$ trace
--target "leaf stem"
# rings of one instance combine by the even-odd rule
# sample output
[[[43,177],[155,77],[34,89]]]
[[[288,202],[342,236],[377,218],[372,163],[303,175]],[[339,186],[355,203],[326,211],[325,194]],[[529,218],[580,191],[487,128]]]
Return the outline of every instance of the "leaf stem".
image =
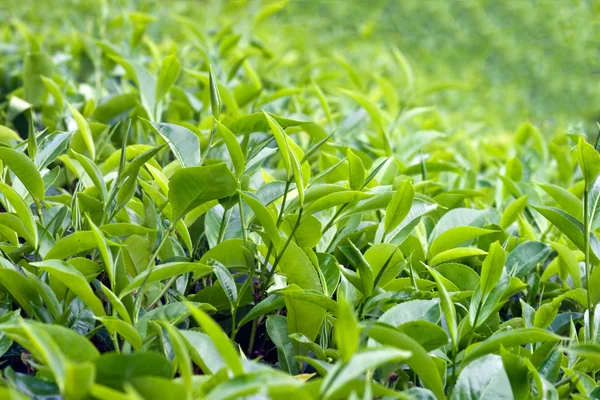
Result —
[[[248,270],[248,275],[242,286],[239,291],[236,303],[232,308],[232,315],[236,312],[240,305],[240,301],[251,282],[253,277],[252,271]],[[231,339],[234,340],[241,326],[236,326],[235,321],[235,317],[232,316],[232,325]]]
[[[223,238],[225,234],[226,226],[228,223],[230,214],[228,214],[228,210],[230,209],[233,196],[230,196],[228,199],[227,206],[224,210],[223,216],[221,222],[217,243],[223,242]]]
[[[484,302],[484,297],[482,293],[482,297],[478,305],[477,309],[473,323],[473,326],[469,334],[468,340],[467,343],[467,348],[471,345],[475,331],[477,327],[477,324],[482,306]]]
[[[147,308],[150,309],[164,296],[176,280],[178,277],[177,275],[170,278],[170,279],[165,286],[161,291],[157,297],[153,300]]]
[[[291,178],[289,178],[286,182],[286,183],[282,200],[281,208],[280,209],[276,223],[276,226],[279,227],[282,221],[283,217],[284,210],[286,205],[287,197],[290,185],[291,185]]]
[[[244,244],[244,247],[248,248],[248,240],[246,227],[243,209],[242,197],[240,192],[238,192],[238,201],[240,216],[240,222]]]
[[[276,223],[276,226],[279,227],[281,223],[287,199],[287,195],[289,188],[291,184],[291,178],[286,181],[281,207],[279,211],[278,216]],[[263,264],[261,268],[260,279],[261,283],[264,275],[267,275],[268,271],[267,270],[270,257],[274,247],[273,242],[271,242],[268,247],[268,248]],[[265,284],[269,281],[267,280]]]
[[[254,320],[252,324],[252,326],[249,343],[248,348],[248,356],[252,357],[251,356],[254,346],[256,334],[257,332],[258,320]]]
[[[121,353],[119,346],[118,337],[116,332],[110,336],[112,340],[115,351],[117,354]]]
[[[148,272],[139,288],[138,288],[136,297],[134,305],[134,314],[133,316],[134,322],[136,324],[139,313],[141,306],[141,302],[143,295],[143,290],[147,282],[153,267],[153,263],[163,245],[164,245],[175,228],[176,221],[169,224],[171,225],[166,229],[165,233],[158,244],[150,257],[146,266],[143,271],[148,271]]]
[[[276,258],[274,262],[271,270],[268,274],[265,283],[268,283],[274,274],[278,265],[280,261],[291,241],[296,231],[299,226],[302,215],[303,210],[304,209],[300,208],[297,220],[284,245]]]
[[[590,245],[589,241],[590,231],[589,212],[588,208],[589,206],[587,181],[586,183],[583,196],[584,228],[584,246],[585,262],[586,284],[586,290],[588,305],[588,339],[590,343],[594,343],[594,304],[592,304],[590,292],[590,284],[591,270],[589,249]]]

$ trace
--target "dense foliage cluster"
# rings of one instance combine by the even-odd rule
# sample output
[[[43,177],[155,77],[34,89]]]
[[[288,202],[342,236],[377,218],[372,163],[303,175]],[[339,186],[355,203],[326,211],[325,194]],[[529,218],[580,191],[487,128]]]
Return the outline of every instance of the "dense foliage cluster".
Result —
[[[75,399],[397,399],[544,399],[600,397],[596,379],[600,364],[600,262],[600,159],[598,137],[556,126],[550,131],[525,122],[512,134],[484,135],[465,112],[460,117],[429,101],[449,86],[422,83],[413,61],[396,46],[379,47],[371,63],[353,63],[331,43],[306,50],[299,40],[278,38],[274,30],[286,23],[271,23],[286,2],[249,2],[252,15],[208,30],[184,12],[187,2],[173,2],[169,17],[90,2],[86,19],[60,18],[62,10],[49,11],[46,24],[14,18],[2,29],[0,107],[0,399]],[[223,15],[240,15],[223,7]]]

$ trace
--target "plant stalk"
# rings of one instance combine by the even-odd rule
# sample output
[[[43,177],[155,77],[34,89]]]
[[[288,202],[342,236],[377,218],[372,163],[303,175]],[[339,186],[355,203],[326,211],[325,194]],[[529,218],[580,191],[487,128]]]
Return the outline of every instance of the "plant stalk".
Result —
[[[584,235],[584,248],[585,262],[586,284],[586,290],[588,305],[588,339],[590,343],[594,343],[595,339],[594,336],[594,317],[595,305],[591,303],[590,286],[591,269],[589,249],[590,245],[589,240],[590,232],[589,209],[588,211],[589,204],[587,182],[584,191],[583,203]]]

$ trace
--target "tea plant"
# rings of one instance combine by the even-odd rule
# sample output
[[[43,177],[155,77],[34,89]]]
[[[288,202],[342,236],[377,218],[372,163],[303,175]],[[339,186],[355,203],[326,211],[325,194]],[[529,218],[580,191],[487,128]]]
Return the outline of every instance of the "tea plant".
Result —
[[[396,47],[382,55],[387,66],[370,71],[359,69],[339,55],[310,53],[308,62],[291,50],[271,50],[256,31],[286,4],[278,1],[256,10],[252,22],[206,32],[191,19],[175,14],[166,22],[141,12],[120,13],[104,7],[91,30],[54,29],[45,37],[24,21],[14,19],[3,34],[19,45],[2,55],[9,76],[1,83],[0,168],[0,351],[2,399],[220,399],[249,398],[297,399],[444,398],[459,399],[594,398],[600,396],[596,378],[600,365],[600,243],[600,157],[597,138],[580,133],[544,132],[526,122],[512,135],[484,136],[467,124],[449,127],[447,114],[424,101],[412,62]]]

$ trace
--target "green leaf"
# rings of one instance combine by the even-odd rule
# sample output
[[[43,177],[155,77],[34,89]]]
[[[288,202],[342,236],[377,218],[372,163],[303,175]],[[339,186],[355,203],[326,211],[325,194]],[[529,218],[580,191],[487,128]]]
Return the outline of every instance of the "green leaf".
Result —
[[[99,356],[99,352],[93,344],[88,339],[76,332],[68,328],[54,324],[46,324],[28,321],[28,325],[37,325],[41,329],[48,333],[54,342],[67,359],[75,363],[82,363],[94,360]]]
[[[588,197],[588,219],[591,223],[591,230],[596,230],[600,224],[600,178],[597,178],[592,186],[589,190]],[[576,214],[576,216],[583,214],[583,210],[581,214]]]
[[[217,374],[226,364],[209,336],[201,332],[189,330],[180,330],[181,335],[185,338],[189,346],[188,347],[192,361],[206,374]]]
[[[113,315],[118,312],[119,317],[129,324],[132,324],[132,321],[127,310],[125,306],[121,301],[116,294],[115,294],[108,288],[104,284],[100,283],[100,288],[101,286],[103,292],[109,301],[114,310]]]
[[[214,268],[214,272],[222,287],[230,303],[233,311],[235,309],[237,302],[238,296],[237,289],[234,278],[228,269],[224,265],[217,261],[212,260],[212,264]]]
[[[194,307],[188,303],[188,308],[190,309],[191,313],[194,318],[202,328],[205,333],[210,337],[229,368],[235,376],[243,373],[243,366],[238,354],[233,345],[217,323],[212,319],[203,311]]]
[[[581,220],[583,216],[583,206],[582,201],[569,191],[559,186],[548,184],[537,183],[542,189],[556,201],[562,210],[573,214],[576,218]]]
[[[453,400],[462,400],[507,399],[513,398],[510,382],[507,374],[504,369],[501,357],[494,355],[486,355],[476,360],[471,363],[461,371],[450,398]]]
[[[353,242],[349,241],[347,246],[340,247],[343,253],[345,254],[356,269],[360,278],[364,292],[364,294],[366,297],[370,296],[373,290],[374,284],[374,278],[373,271],[371,267],[367,262],[361,252],[356,247]]]
[[[327,357],[323,348],[314,342],[304,335],[300,333],[296,333],[289,335],[292,340],[307,347],[311,351],[314,353],[315,357],[319,360],[326,361]]]
[[[288,0],[281,0],[262,6],[254,16],[253,21],[253,25],[259,25],[263,21],[276,13],[281,10],[284,9],[288,2]]]
[[[154,77],[148,70],[138,63],[130,63],[124,59],[122,65],[127,69],[125,66],[127,64],[131,65],[130,70],[134,72],[131,75],[135,77],[139,89],[141,101],[144,108],[149,116],[153,116],[154,111],[156,108],[157,100],[155,97],[156,91],[156,82]]]
[[[499,351],[501,347],[510,348],[530,343],[549,342],[557,342],[563,339],[563,338],[551,332],[535,327],[537,328],[521,328],[499,332],[496,333],[484,341],[473,345],[467,348],[463,364],[467,365],[471,362],[485,355]]]
[[[436,282],[442,310],[444,314],[450,337],[454,346],[458,346],[457,321],[457,315],[455,306],[447,290],[442,281],[443,278],[437,271],[433,270],[426,266],[428,270]]]
[[[425,172],[426,173],[453,172],[452,173],[461,174],[461,169],[452,164],[443,162],[425,161],[427,162],[420,162],[416,164],[409,166],[401,172],[405,175],[421,175]]]
[[[422,320],[437,323],[440,318],[440,307],[437,299],[432,300],[412,300],[395,305],[386,311],[379,317],[378,322],[386,323],[392,326],[397,327],[408,322]]]
[[[365,180],[365,169],[362,161],[359,157],[354,154],[350,148],[348,148],[347,153],[347,158],[349,165],[349,185],[351,189],[356,190],[361,190],[364,184]]]
[[[358,92],[348,90],[340,89],[343,94],[356,102],[368,112],[374,124],[377,126],[380,133],[380,138],[386,155],[391,155],[391,146],[385,125],[385,119],[383,115],[375,104],[363,94]]]
[[[69,142],[74,132],[58,132],[45,137],[39,144],[37,153],[35,153],[34,162],[40,171],[55,160],[68,148]]]
[[[274,245],[278,252],[281,250],[282,244],[281,235],[278,228],[277,229],[275,218],[263,204],[250,193],[241,192],[241,195],[244,200],[250,207],[267,234]]]
[[[0,125],[0,139],[7,139],[19,141],[22,141],[21,137],[18,134],[18,133],[11,129],[3,125]]]
[[[99,229],[110,236],[122,236],[143,235],[155,232],[155,230],[151,229],[141,226],[129,223],[111,223],[100,226]]]
[[[411,352],[390,347],[382,347],[380,348],[365,350],[355,353],[351,359],[346,363],[336,365],[333,370],[328,373],[321,386],[321,394],[323,399],[329,399],[333,397],[354,379],[359,377],[365,371],[386,363],[402,361],[408,359],[412,354]]]
[[[134,92],[129,92],[125,93],[121,93],[115,94],[98,105],[94,111],[93,118],[99,122],[104,123],[108,123],[113,119],[129,111],[137,104],[138,94]]]
[[[506,255],[504,250],[498,242],[494,242],[490,247],[487,255],[481,267],[481,280],[480,284],[481,292],[485,295],[490,292],[493,287],[497,284],[500,279],[506,259]]]
[[[586,188],[590,187],[600,172],[600,155],[593,146],[586,142],[583,136],[580,136],[575,154],[577,161],[581,169],[583,175]]]
[[[180,322],[188,319],[190,312],[186,304],[182,302],[173,302],[155,308],[146,312],[144,315],[139,318],[135,326],[142,337],[146,340],[155,332],[150,330],[151,322],[160,320],[167,321],[172,324],[176,325]],[[191,303],[193,306],[201,308],[207,311],[216,311],[213,306],[205,303]]]
[[[544,261],[550,255],[550,248],[541,242],[529,241],[520,244],[510,253],[506,259],[506,270],[512,275],[518,278],[521,278],[525,276],[538,264]]]
[[[427,351],[432,351],[448,344],[448,333],[442,328],[436,324],[425,320],[413,320],[401,324],[397,329],[401,332],[407,335],[416,341]]]
[[[108,198],[107,188],[102,174],[98,167],[94,163],[91,159],[72,150],[71,153],[81,165],[100,193],[101,199],[105,202]]]
[[[29,279],[15,269],[3,267],[0,270],[0,282],[8,292],[26,312],[29,316],[33,316],[34,306],[41,306],[41,303],[35,287]]]
[[[240,117],[228,125],[228,128],[236,135],[246,134],[254,132],[267,132],[270,128],[269,122],[265,118],[263,112],[256,112]],[[285,128],[303,125],[303,121],[292,120],[272,114],[268,114],[283,128]]]
[[[169,192],[168,197],[173,209],[173,220],[176,221],[191,210],[205,203],[231,195],[237,189],[237,181],[230,171],[224,163],[214,164],[214,165],[198,167],[189,167],[178,170],[171,178],[169,182]]]
[[[120,173],[119,180],[120,187],[118,189],[116,197],[117,203],[121,207],[128,203],[134,194],[136,189],[136,184],[140,169],[146,162],[150,163],[152,159],[164,146],[164,145],[151,148],[138,154],[124,170]],[[105,162],[105,167],[106,165],[108,162]]]
[[[584,251],[584,228],[582,223],[570,214],[561,210],[551,207],[531,206],[553,224],[582,251]],[[596,262],[600,256],[600,243],[595,235],[590,231],[589,245],[590,245],[592,261]]]
[[[106,316],[102,303],[94,293],[91,288],[84,275],[71,265],[59,260],[46,260],[39,262],[31,263],[31,265],[35,266],[49,273],[72,291],[98,316]]]
[[[408,215],[412,205],[414,197],[414,188],[409,180],[403,180],[398,189],[394,194],[386,209],[384,224],[384,232],[386,235],[397,227]]]
[[[434,257],[440,253],[454,248],[464,243],[467,243],[481,236],[498,232],[493,230],[469,226],[460,226],[451,228],[438,236],[434,239],[429,248],[429,256]]]
[[[26,155],[15,150],[4,147],[0,147],[0,159],[19,179],[34,199],[43,200],[45,190],[43,180],[36,166]]]
[[[104,235],[96,225],[92,221],[88,215],[88,223],[90,227],[102,260],[104,268],[106,271],[111,283],[111,287],[114,288],[116,287],[116,265],[111,252],[109,248],[108,243]]]
[[[217,120],[215,119],[214,121],[225,143],[227,148],[235,170],[238,178],[239,178],[244,174],[245,164],[246,161],[240,145],[235,136],[227,127]]]
[[[345,362],[349,361],[357,350],[359,345],[360,333],[352,306],[348,302],[342,295],[338,299],[338,304],[335,327],[335,338],[338,349],[341,355],[341,359]]]
[[[106,316],[96,318],[105,326],[109,333],[114,334],[118,334],[128,342],[129,342],[134,349],[139,350],[142,346],[142,339],[139,334],[137,330],[130,324],[120,319],[113,317]]]
[[[161,377],[167,379],[173,379],[173,373],[169,361],[158,353],[137,351],[129,354],[120,354],[112,352],[106,353],[94,360],[96,368],[96,384],[104,385],[117,390],[122,390],[129,380],[139,377]]]
[[[527,204],[528,200],[528,196],[522,196],[510,203],[506,208],[501,217],[500,226],[502,229],[506,229],[516,221],[518,217],[524,210]]]
[[[487,252],[478,248],[464,247],[465,248],[456,248],[449,250],[444,251],[436,255],[436,256],[429,260],[429,263],[433,266],[455,260],[465,259],[464,258],[476,256],[480,256],[488,254]]]
[[[52,59],[49,55],[43,52],[27,52],[23,61],[23,81],[24,99],[30,103],[34,104],[38,104],[45,91],[45,87],[41,78],[43,76],[51,76],[53,72],[54,67]]]
[[[308,205],[304,211],[304,215],[310,215],[338,206],[352,203],[372,197],[372,195],[361,191],[355,191],[352,190],[348,191],[337,191],[333,193],[327,194],[313,202],[312,204]]]
[[[281,257],[280,262],[278,266],[286,277],[289,284],[294,284],[303,289],[316,290],[314,291],[322,292],[322,286],[318,275],[314,267],[306,253],[293,242],[289,242],[286,250]]]
[[[230,400],[248,397],[253,394],[266,393],[269,397],[274,396],[279,396],[292,398],[299,394],[302,395],[301,388],[302,383],[300,380],[285,374],[270,370],[263,370],[226,380],[213,388],[205,398],[207,400]]]
[[[336,302],[327,296],[318,291],[314,290],[300,289],[295,283],[275,292],[276,293],[281,295],[285,298],[288,299],[298,300],[306,303],[310,303],[318,306],[327,311],[335,312],[338,308]]]
[[[314,80],[312,82],[312,86],[315,93],[322,107],[328,122],[330,125],[332,122],[332,117],[330,107],[325,95],[322,90],[317,84]]]
[[[51,79],[44,76],[39,76],[48,91],[53,96],[57,106],[59,110],[63,110],[65,101],[63,96],[61,90],[54,80]]]
[[[375,286],[383,287],[393,279],[397,277],[405,267],[406,265],[402,251],[396,245],[380,243],[372,246],[365,252],[364,257],[367,262],[371,267],[375,277],[374,282]]]
[[[172,380],[156,377],[147,376],[131,379],[131,384],[137,394],[138,394],[143,398],[149,400],[179,400],[185,398],[187,389],[181,380]]]
[[[471,268],[463,264],[453,263],[446,263],[436,267],[436,270],[444,277],[453,283],[459,290],[464,291],[474,290],[479,283],[479,275]]]
[[[285,306],[284,298],[277,295],[270,295],[254,306],[242,319],[237,326],[240,327],[253,320],[264,315],[269,312],[276,310]]]
[[[304,204],[304,184],[302,172],[300,165],[300,163],[297,158],[295,152],[290,149],[289,139],[283,129],[273,117],[263,111],[265,117],[275,138],[278,147],[286,170],[288,179],[293,175],[298,193],[300,204]]]
[[[56,343],[47,331],[43,329],[41,325],[33,324],[21,320],[20,325],[28,342],[30,351],[40,358],[40,361],[49,367],[61,392],[65,392],[66,368],[66,358]]]
[[[493,287],[489,288],[489,293],[484,293],[480,282],[473,294],[469,308],[469,320],[472,326],[476,328],[485,322],[492,314],[495,311],[505,292],[509,287],[512,279],[519,280],[516,278],[511,278],[502,270],[500,279]]]
[[[180,72],[180,65],[179,61],[175,55],[170,55],[163,58],[158,74],[156,85],[156,89],[155,96],[157,102],[160,102],[170,89],[177,80]]]
[[[291,340],[289,336],[286,318],[278,315],[267,316],[266,328],[270,338],[277,349],[279,363],[282,370],[292,375],[298,374],[298,363],[295,356]]]
[[[30,244],[31,244],[33,248],[36,243],[36,238],[32,237],[21,219],[15,215],[7,213],[0,213],[0,228],[1,226],[5,232],[7,228],[10,233],[14,233],[18,234],[18,236],[23,238]],[[17,244],[18,246],[18,239]]]
[[[14,189],[4,183],[0,182],[0,191],[13,208],[29,235],[32,245],[36,250],[38,247],[38,232],[36,223],[30,208]]]
[[[553,322],[558,313],[561,304],[564,297],[562,296],[558,296],[553,299],[549,302],[542,305],[536,312],[534,319],[534,326],[537,328],[541,328],[545,329]]]
[[[529,369],[526,362],[520,357],[508,351],[501,347],[500,352],[502,359],[504,368],[506,372],[510,382],[514,398],[516,399],[529,397],[530,392]]]
[[[168,144],[172,152],[180,163],[182,167],[195,167],[200,165],[201,158],[200,153],[200,143],[198,137],[190,130],[182,126],[168,123],[153,122],[145,120]]]
[[[322,237],[321,230],[322,232],[322,224],[316,217],[311,215],[307,216],[303,216],[299,219],[299,214],[290,214],[283,219],[280,227],[284,234],[289,237],[291,236],[297,245],[304,248],[313,248],[318,245]]]
[[[447,212],[440,218],[431,234],[431,240],[434,240],[435,238],[451,228],[459,226],[482,226],[476,222],[481,220],[487,211],[467,208],[456,208]]]
[[[77,125],[83,140],[92,160],[96,160],[96,149],[93,136],[88,122],[78,110],[68,103],[69,109]]]
[[[222,109],[222,103],[220,95],[218,88],[218,82],[214,74],[214,71],[211,66],[209,69],[209,80],[210,96],[211,108],[212,114],[215,119],[219,119]]]
[[[579,263],[575,255],[576,251],[570,249],[566,246],[562,244],[555,242],[550,242],[551,247],[557,252],[559,256],[566,265],[569,272],[573,281],[575,288],[582,288],[581,277],[581,271],[579,267]],[[600,295],[597,300],[600,301]],[[592,276],[594,275],[592,271]],[[600,285],[600,280],[598,282]]]
[[[175,356],[175,360],[179,373],[183,380],[186,391],[186,398],[191,400],[192,394],[192,384],[193,374],[191,358],[187,348],[187,344],[184,338],[178,330],[168,323],[162,322],[161,324],[168,333]]]
[[[417,374],[424,383],[428,387],[432,390],[438,399],[445,399],[444,388],[440,374],[432,358],[420,344],[410,337],[387,325],[377,323],[370,327],[367,332],[368,336],[383,345],[393,346],[398,349],[410,352],[411,356],[405,361]]]
[[[213,272],[213,268],[204,264],[196,262],[173,262],[169,263],[161,264],[153,268],[148,269],[140,273],[125,286],[121,291],[119,295],[121,299],[126,295],[140,288],[144,280],[148,284],[191,272],[194,272],[198,277]]]
[[[46,255],[43,259],[65,259],[80,253],[86,252],[90,250],[98,247],[95,235],[93,231],[78,231],[63,237],[59,239]],[[107,241],[107,244],[111,246],[116,246],[114,242]]]
[[[65,382],[65,397],[72,399],[86,399],[89,393],[95,380],[95,365],[91,362],[79,363],[77,364],[67,361],[66,365]]]

